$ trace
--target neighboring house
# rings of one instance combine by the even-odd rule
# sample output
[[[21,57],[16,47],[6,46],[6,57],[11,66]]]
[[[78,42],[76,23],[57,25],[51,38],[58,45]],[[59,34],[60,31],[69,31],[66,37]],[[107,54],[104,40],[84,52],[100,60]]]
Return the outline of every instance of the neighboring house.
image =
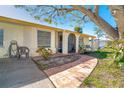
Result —
[[[19,46],[27,46],[30,50],[30,56],[34,56],[39,55],[36,52],[36,51],[38,48],[39,47],[51,48],[54,53],[59,52],[66,54],[69,53],[74,52],[74,53],[78,52],[79,46],[80,43],[78,42],[83,42],[84,45],[88,45],[92,46],[92,44],[89,39],[93,39],[96,37],[94,36],[93,36],[85,34],[80,34],[80,33],[67,30],[43,25],[29,22],[19,20],[6,17],[0,16],[0,57],[8,57],[8,49],[11,40],[16,40]]]

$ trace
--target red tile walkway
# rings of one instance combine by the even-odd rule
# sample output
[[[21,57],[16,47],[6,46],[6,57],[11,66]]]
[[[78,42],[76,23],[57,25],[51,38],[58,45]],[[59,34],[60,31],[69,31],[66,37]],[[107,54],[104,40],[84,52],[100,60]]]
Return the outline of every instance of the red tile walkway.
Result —
[[[79,60],[60,66],[56,67],[54,67],[43,71],[49,76],[50,79],[57,88],[74,88],[79,87],[84,79],[88,76],[89,76],[92,71],[95,67],[97,63],[97,59],[89,56],[83,55],[82,56]]]

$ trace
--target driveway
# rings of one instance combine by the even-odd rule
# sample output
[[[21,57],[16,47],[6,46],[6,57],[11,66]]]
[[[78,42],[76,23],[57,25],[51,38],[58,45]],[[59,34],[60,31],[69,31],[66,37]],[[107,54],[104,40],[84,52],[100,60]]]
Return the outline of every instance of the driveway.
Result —
[[[53,88],[54,86],[44,73],[37,68],[37,67],[30,58],[28,59],[22,59],[18,60],[14,58],[11,59],[9,58],[5,59],[0,59],[0,87],[3,88],[11,88],[15,87],[15,88],[19,87],[34,88]]]

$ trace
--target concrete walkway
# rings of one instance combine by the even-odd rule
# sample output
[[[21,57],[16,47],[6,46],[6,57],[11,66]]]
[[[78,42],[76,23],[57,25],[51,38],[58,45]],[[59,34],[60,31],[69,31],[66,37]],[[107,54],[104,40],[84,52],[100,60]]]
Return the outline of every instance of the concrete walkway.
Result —
[[[80,59],[75,61],[61,66],[55,67],[49,69],[44,71],[49,77],[54,84],[57,88],[75,88],[79,87],[82,83],[83,80],[88,76],[89,76],[92,71],[95,67],[97,63],[97,59],[89,56],[83,55]]]
[[[20,87],[33,88],[37,87],[35,88],[52,88],[54,87],[50,80],[47,77],[43,72],[39,70],[35,64],[33,63],[31,59],[19,59],[21,60],[6,58],[8,59],[0,59],[0,87],[3,88],[7,88]]]

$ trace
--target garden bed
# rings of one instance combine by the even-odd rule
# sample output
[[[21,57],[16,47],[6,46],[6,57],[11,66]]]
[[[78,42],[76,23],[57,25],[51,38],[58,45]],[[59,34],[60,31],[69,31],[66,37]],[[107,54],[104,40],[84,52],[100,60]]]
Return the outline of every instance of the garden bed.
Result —
[[[76,54],[73,54],[69,55],[61,55],[57,56],[59,55],[49,57],[47,60],[40,57],[35,58],[37,57],[33,58],[33,59],[38,66],[41,66],[39,68],[43,70],[48,69],[54,67],[56,67],[62,65],[67,64],[71,62],[73,62],[81,58],[81,55]]]

